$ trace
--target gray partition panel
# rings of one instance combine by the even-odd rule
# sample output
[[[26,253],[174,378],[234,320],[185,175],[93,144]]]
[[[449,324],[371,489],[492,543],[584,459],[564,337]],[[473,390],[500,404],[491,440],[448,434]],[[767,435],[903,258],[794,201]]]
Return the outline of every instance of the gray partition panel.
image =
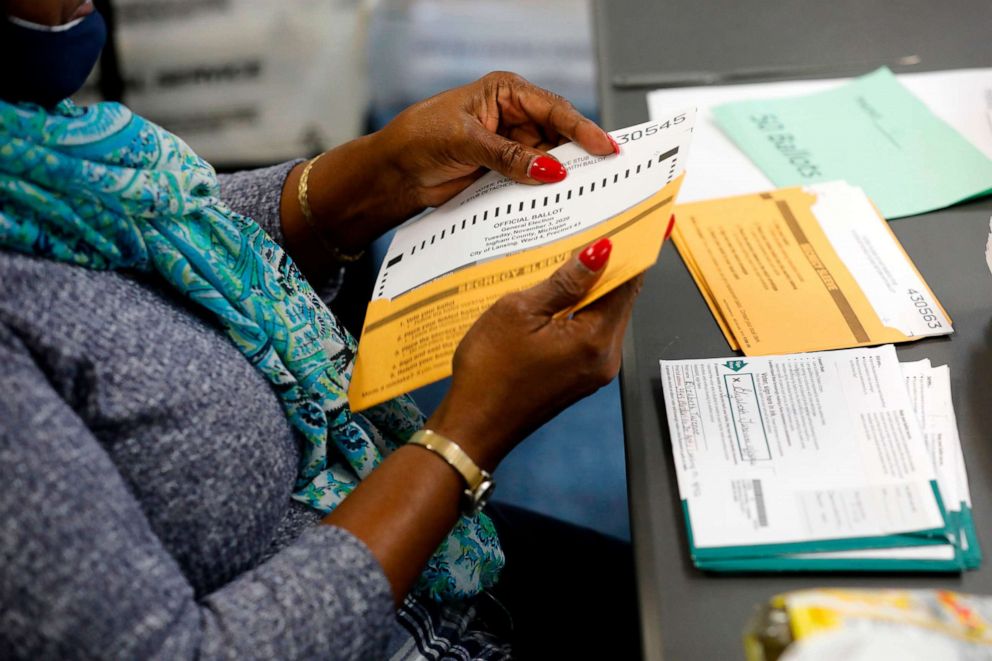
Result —
[[[992,2],[981,0],[737,0],[594,0],[594,24],[599,70],[600,105],[604,126],[611,129],[647,120],[644,89],[620,89],[613,84],[618,77],[660,74],[668,78],[694,72],[732,73],[780,70],[780,78],[812,78],[863,73],[887,64],[895,71],[920,71],[992,65]],[[912,55],[916,65],[895,64]]]
[[[649,274],[627,335],[621,379],[631,513],[645,659],[742,659],[741,632],[755,605],[780,592],[814,586],[935,587],[992,594],[990,560],[978,571],[960,575],[796,574],[725,576],[704,573],[692,567],[678,495],[661,392],[658,359],[733,356],[674,246],[668,245]],[[595,7],[604,126],[612,128],[647,120],[644,90],[616,90],[611,82],[616,75],[657,71],[669,74],[693,70],[723,71],[780,64],[837,65],[836,73],[824,69],[818,76],[853,73],[845,65],[889,58],[918,53],[922,69],[992,66],[992,3],[975,0],[941,3],[919,0],[897,3],[856,1],[772,3],[731,1],[650,3],[643,0],[601,0]],[[987,558],[992,556],[992,537],[985,532],[992,516],[992,279],[983,257],[992,201],[987,199],[922,216],[892,222],[895,232],[955,322],[955,335],[900,345],[900,360],[931,359],[935,365],[950,365],[954,402],[973,495],[976,523]]]

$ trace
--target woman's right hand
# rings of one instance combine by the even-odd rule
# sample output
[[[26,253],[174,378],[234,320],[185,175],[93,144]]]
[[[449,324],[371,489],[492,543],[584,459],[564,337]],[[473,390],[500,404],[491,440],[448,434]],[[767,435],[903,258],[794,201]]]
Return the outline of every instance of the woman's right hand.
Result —
[[[555,316],[577,304],[600,278],[612,247],[608,239],[600,239],[556,271],[549,279],[529,289],[503,297],[477,320],[462,340],[454,356],[452,387],[426,426],[458,443],[480,466],[490,471],[522,439],[573,403],[607,384],[619,372],[623,335],[643,279],[639,276],[571,315]]]
[[[477,320],[455,351],[452,387],[426,426],[456,442],[481,467],[490,471],[521,439],[569,405],[609,382],[619,370],[622,340],[642,278],[638,277],[571,315],[555,316],[577,304],[600,278],[612,247],[605,238],[593,244],[539,285],[501,299]],[[378,560],[389,581],[397,604],[402,601],[430,556],[460,516],[459,497],[466,488],[460,475],[433,453],[408,444],[392,453],[323,521],[346,529],[363,541]]]

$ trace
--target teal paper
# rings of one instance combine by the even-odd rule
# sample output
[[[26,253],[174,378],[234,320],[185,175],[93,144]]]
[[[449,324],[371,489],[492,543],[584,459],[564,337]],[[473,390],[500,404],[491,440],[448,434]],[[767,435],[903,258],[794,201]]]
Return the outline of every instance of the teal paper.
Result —
[[[697,561],[696,566],[701,570],[723,573],[736,573],[811,572],[937,572],[960,573],[963,568],[963,562],[959,557],[953,560],[852,558],[818,558],[814,559],[785,556],[771,556],[763,558],[741,558],[711,561]]]
[[[954,540],[948,514],[937,481],[932,479],[930,483],[932,492],[944,523],[943,527],[881,536],[814,539],[795,542],[713,547],[696,547],[692,525],[692,520],[687,499],[682,499],[682,508],[687,527],[688,541],[692,558],[697,566],[714,561],[725,561],[742,558],[755,558],[790,554],[887,548],[945,544]]]
[[[887,220],[927,212],[992,192],[992,161],[903,87],[886,67],[832,90],[793,98],[732,102],[712,108],[716,121],[728,135],[779,188],[835,180],[843,180],[863,188]]]
[[[932,492],[945,523],[944,528],[872,537],[817,540],[790,543],[698,548],[695,544],[688,502],[682,499],[682,508],[686,523],[689,548],[693,564],[699,569],[721,573],[838,571],[843,572],[960,572],[979,567],[982,559],[970,510],[963,502],[958,510],[946,510],[938,484],[934,479],[931,483]],[[949,544],[954,547],[954,558],[945,560],[896,558],[825,558],[797,557],[791,554],[829,551],[916,547]]]

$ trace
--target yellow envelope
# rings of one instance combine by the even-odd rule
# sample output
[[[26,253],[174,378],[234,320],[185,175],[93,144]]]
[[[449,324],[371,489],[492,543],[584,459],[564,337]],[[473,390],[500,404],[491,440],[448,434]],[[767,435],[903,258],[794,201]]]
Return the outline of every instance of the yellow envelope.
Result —
[[[478,317],[502,296],[533,286],[544,279],[584,247],[603,236],[612,238],[613,250],[605,272],[595,287],[574,309],[580,308],[601,297],[654,264],[669,230],[672,210],[683,174],[654,195],[624,212],[581,232],[543,246],[473,265],[446,275],[393,299],[378,299],[370,301],[348,393],[352,410],[359,411],[451,375],[453,354],[459,342]]]
[[[886,223],[861,190],[838,181],[820,187],[794,188],[681,205],[676,208],[678,223],[672,238],[731,347],[752,356],[854,347],[907,341],[952,332],[950,319]]]
[[[680,236],[680,226],[676,223],[672,237],[688,270],[696,283],[704,299],[714,316],[715,320],[732,350],[739,350],[739,347],[730,328],[716,304],[703,276],[690,251],[686,249],[679,248],[680,245],[685,246],[687,241]],[[677,214],[680,208],[676,207]]]

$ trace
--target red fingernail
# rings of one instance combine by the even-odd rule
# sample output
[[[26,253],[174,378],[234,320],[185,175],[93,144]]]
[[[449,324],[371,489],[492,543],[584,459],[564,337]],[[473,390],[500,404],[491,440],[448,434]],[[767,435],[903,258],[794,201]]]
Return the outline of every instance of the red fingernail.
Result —
[[[671,214],[670,220],[668,225],[664,236],[664,240],[667,240],[671,234],[674,228],[675,222],[675,216]]]
[[[619,144],[615,140],[608,132],[606,135],[612,145],[613,149],[615,155],[620,155],[621,151]]]
[[[591,271],[596,272],[603,268],[609,257],[612,250],[612,243],[609,238],[604,237],[598,240],[584,249],[579,255],[579,259],[583,265]]]
[[[531,163],[528,170],[528,176],[543,183],[554,183],[562,181],[567,176],[567,172],[563,165],[558,161],[548,156],[537,156]]]

